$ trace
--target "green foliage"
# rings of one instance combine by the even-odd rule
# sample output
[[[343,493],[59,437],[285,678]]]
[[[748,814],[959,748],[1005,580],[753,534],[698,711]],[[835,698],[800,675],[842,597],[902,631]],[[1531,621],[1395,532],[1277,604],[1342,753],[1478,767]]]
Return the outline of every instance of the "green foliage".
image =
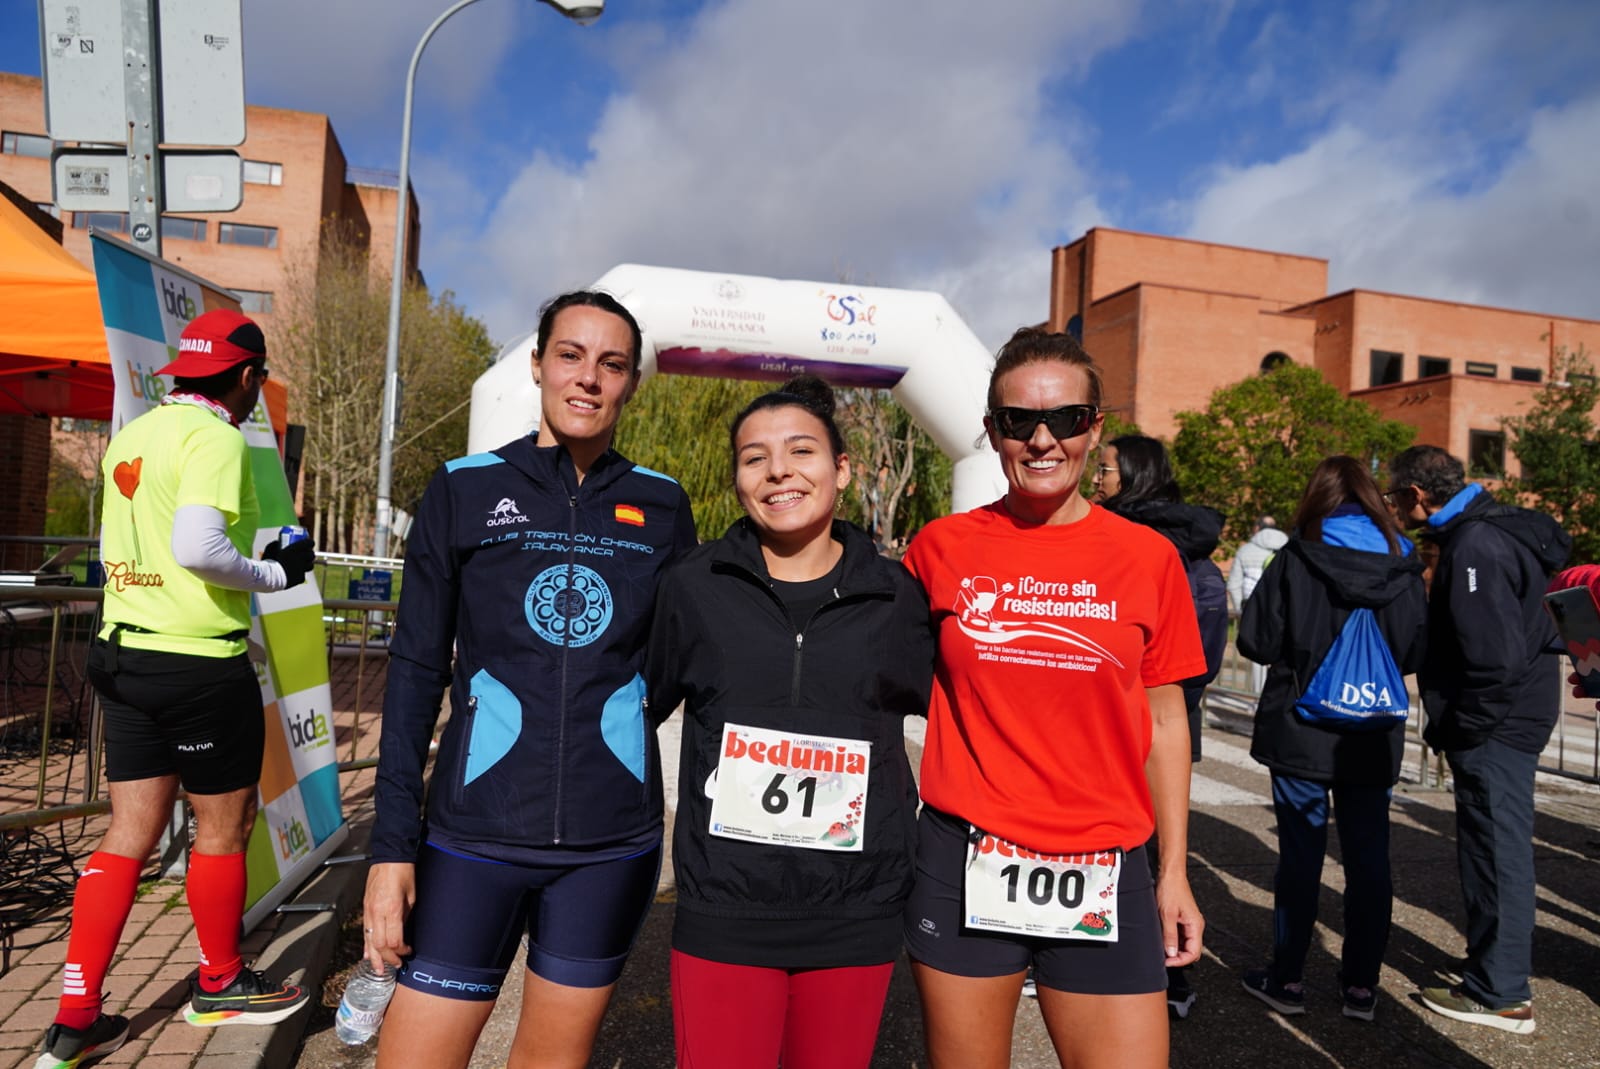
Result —
[[[1573,562],[1600,562],[1600,443],[1596,442],[1595,406],[1600,403],[1600,388],[1590,356],[1580,347],[1576,352],[1559,351],[1554,376],[1537,391],[1533,405],[1522,415],[1501,420],[1523,471],[1519,477],[1506,480],[1497,494],[1504,500],[1541,509],[1553,516],[1574,539]]]
[[[1361,399],[1346,398],[1314,368],[1287,364],[1215,391],[1205,411],[1183,411],[1176,416],[1180,429],[1171,449],[1174,465],[1186,499],[1219,509],[1225,516],[1224,544],[1236,543],[1249,535],[1255,518],[1264,513],[1292,517],[1311,472],[1322,459],[1335,454],[1347,454],[1377,466],[1411,444],[1415,429],[1398,421],[1386,420]]]
[[[728,431],[735,415],[758,396],[775,388],[773,383],[666,375],[657,375],[645,384],[628,406],[617,432],[615,447],[629,459],[678,479],[691,501],[701,539],[718,538],[743,512],[732,487]],[[950,462],[886,391],[840,390],[836,416],[852,462],[854,481],[841,500],[840,515],[867,528],[876,516],[881,537],[887,544],[949,510]]]
[[[734,415],[753,399],[775,387],[769,383],[658,374],[645,383],[624,411],[613,445],[630,460],[673,477],[684,487],[693,507],[698,534],[702,540],[719,537],[743,512],[733,491],[727,430]]]
[[[839,514],[873,533],[884,545],[897,548],[924,524],[948,512],[951,463],[887,389],[846,389],[838,391],[837,419],[852,466],[852,482]]]
[[[290,419],[307,427],[302,473],[302,513],[322,549],[335,552],[367,552],[375,508],[382,394],[390,291],[388,276],[371,264],[366,242],[349,227],[334,223],[326,229],[316,263],[294,263],[287,269],[285,296],[271,338],[275,359],[286,367],[291,385]],[[421,286],[410,285],[403,294],[400,369],[404,385],[390,496],[399,508],[414,510],[429,477],[438,464],[464,452],[471,386],[490,364],[495,348],[482,324],[465,313],[448,292],[435,299]]]

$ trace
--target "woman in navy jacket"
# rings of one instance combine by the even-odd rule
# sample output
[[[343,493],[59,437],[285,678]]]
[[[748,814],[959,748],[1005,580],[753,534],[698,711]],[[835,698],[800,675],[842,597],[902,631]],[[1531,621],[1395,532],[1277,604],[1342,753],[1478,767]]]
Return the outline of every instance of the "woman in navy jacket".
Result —
[[[1343,945],[1339,978],[1346,1017],[1373,1020],[1379,974],[1389,932],[1392,900],[1389,854],[1389,801],[1403,756],[1405,721],[1375,730],[1350,730],[1307,721],[1294,708],[1354,608],[1370,609],[1401,673],[1415,672],[1425,652],[1426,606],[1420,559],[1398,529],[1365,465],[1348,456],[1333,456],[1317,465],[1300,503],[1292,537],[1268,565],[1242,614],[1237,646],[1246,657],[1271,666],[1255,715],[1251,754],[1270,770],[1279,841],[1279,863],[1275,879],[1274,942],[1271,966],[1246,973],[1244,988],[1282,1014],[1304,1013],[1303,967],[1316,919],[1331,792],[1346,876]]]
[[[793,1069],[865,1069],[870,1060],[892,967],[901,947],[901,916],[913,877],[916,791],[903,741],[904,717],[926,715],[934,652],[926,597],[901,564],[878,555],[868,534],[832,515],[851,474],[826,384],[804,376],[754,401],[734,422],[731,433],[736,492],[748,515],[674,568],[663,581],[649,653],[650,702],[658,717],[684,705],[682,756],[673,854],[678,890],[670,969],[679,1065],[707,1069]]]
[[[633,464],[610,449],[613,430],[639,379],[640,331],[629,311],[607,294],[576,291],[549,302],[541,317],[531,371],[542,395],[538,434],[444,464],[425,491],[409,542],[384,706],[370,870],[364,912],[368,958],[403,967],[379,1040],[378,1066],[465,1067],[524,934],[528,967],[511,1063],[585,1065],[614,984],[654,894],[661,857],[662,791],[654,734],[643,710],[645,644],[659,576],[696,541],[687,496],[673,480]],[[424,768],[445,689],[451,703],[424,799]]]

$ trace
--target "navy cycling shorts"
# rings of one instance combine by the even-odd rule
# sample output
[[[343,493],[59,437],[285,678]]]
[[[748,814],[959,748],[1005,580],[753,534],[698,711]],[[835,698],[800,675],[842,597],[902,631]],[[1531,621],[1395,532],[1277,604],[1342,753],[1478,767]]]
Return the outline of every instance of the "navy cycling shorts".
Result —
[[[1032,965],[1037,985],[1066,992],[1099,995],[1147,993],[1166,990],[1165,954],[1151,875],[1144,845],[1124,854],[1117,894],[1119,941],[1107,943],[1033,937],[964,928],[963,885],[968,849],[968,824],[924,805],[919,816],[916,881],[904,915],[907,951],[914,960],[943,972],[966,977],[992,977],[1016,974]]]
[[[426,993],[463,1001],[494,1001],[525,933],[528,940],[527,965],[531,972],[553,983],[580,988],[604,987],[616,981],[652,903],[662,861],[660,842],[644,851],[618,859],[591,861],[574,849],[569,863],[533,865],[507,863],[455,853],[430,843],[423,847],[416,865],[416,902],[406,924],[413,952],[396,979],[400,985]]]

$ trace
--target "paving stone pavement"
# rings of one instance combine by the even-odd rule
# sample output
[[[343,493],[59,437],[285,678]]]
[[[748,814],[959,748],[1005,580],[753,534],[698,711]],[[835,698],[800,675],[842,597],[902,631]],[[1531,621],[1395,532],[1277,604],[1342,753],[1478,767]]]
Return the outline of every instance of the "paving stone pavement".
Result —
[[[1200,998],[1190,1019],[1172,1025],[1172,1065],[1201,1067],[1276,1065],[1343,1067],[1502,1069],[1600,1067],[1600,790],[1571,780],[1540,776],[1536,851],[1540,908],[1533,981],[1539,1031],[1522,1037],[1443,1020],[1420,1007],[1413,994],[1461,948],[1450,795],[1421,779],[1422,756],[1413,749],[1394,806],[1395,921],[1374,1025],[1340,1017],[1335,983],[1342,886],[1335,836],[1324,873],[1319,932],[1308,964],[1309,1012],[1294,1020],[1275,1016],[1239,989],[1240,972],[1261,963],[1269,945],[1275,840],[1265,772],[1248,757],[1247,741],[1212,724],[1206,729],[1206,759],[1196,768],[1190,849],[1190,876],[1208,922],[1205,956],[1192,974]],[[372,1065],[372,1047],[345,1048],[333,1038],[330,1012],[317,1006],[276,1027],[202,1030],[186,1025],[180,1012],[196,950],[179,880],[154,880],[135,907],[108,982],[110,1009],[131,1015],[134,1035],[127,1047],[97,1064],[172,1069],[359,1069]],[[663,1069],[672,1063],[671,1012],[665,971],[673,904],[669,877],[621,982],[592,1064],[603,1069]],[[246,953],[273,974],[317,986],[335,969],[339,921],[358,910],[364,865],[328,867],[294,897],[295,903],[332,906],[323,912],[277,914],[249,937]],[[64,912],[8,933],[11,949],[0,948],[0,1069],[32,1065],[41,1035],[53,1014],[64,944]],[[873,1069],[914,1069],[922,1065],[920,1011],[903,960],[892,985]],[[503,1067],[515,1025],[519,966],[471,1064]],[[1013,1066],[1046,1069],[1055,1064],[1037,1009],[1024,1001],[1015,1024]],[[371,813],[371,770],[345,776],[342,783],[352,834],[341,854],[363,850]],[[50,833],[72,861],[87,856],[104,825],[92,820]],[[337,695],[336,737],[341,759],[349,757],[355,720],[348,668]],[[0,763],[0,802],[6,811],[31,807],[31,780],[20,795],[6,787],[19,762]],[[376,743],[376,717],[364,715],[357,756],[370,756]],[[381,680],[364,679],[363,706],[370,711],[381,701]],[[37,883],[70,889],[72,866]],[[663,752],[676,752],[671,720],[663,734]],[[907,738],[915,759],[921,739],[914,729]]]

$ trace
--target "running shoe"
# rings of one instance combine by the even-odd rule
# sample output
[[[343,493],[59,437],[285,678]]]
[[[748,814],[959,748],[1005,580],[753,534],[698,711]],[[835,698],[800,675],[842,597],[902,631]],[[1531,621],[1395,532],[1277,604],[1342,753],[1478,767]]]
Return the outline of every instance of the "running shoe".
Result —
[[[1037,988],[1033,971],[1030,966],[1023,983],[1022,992],[1022,996],[1026,998],[1037,998]]]
[[[1369,988],[1348,986],[1343,989],[1343,1016],[1358,1020],[1373,1021],[1375,1016],[1376,992]]]
[[[219,992],[206,992],[193,982],[191,1002],[185,1013],[185,1020],[192,1025],[206,1027],[241,1024],[270,1025],[285,1019],[309,1002],[309,991],[299,986],[273,983],[261,973],[247,969],[241,971],[231,984]]]
[[[1304,984],[1297,982],[1280,984],[1273,980],[1268,968],[1248,971],[1243,978],[1243,987],[1250,993],[1283,1015],[1299,1015],[1305,1012]]]
[[[127,1039],[130,1023],[126,1016],[101,1014],[85,1029],[75,1029],[59,1023],[52,1024],[45,1033],[43,1051],[34,1064],[34,1069],[70,1069],[118,1050]]]
[[[1186,1019],[1196,1000],[1195,991],[1189,983],[1184,968],[1168,968],[1167,973],[1167,984],[1166,999],[1170,1012],[1178,1019]]]
[[[1535,1029],[1535,1021],[1531,1001],[1522,1001],[1500,1009],[1495,1009],[1482,1004],[1459,988],[1426,988],[1420,994],[1423,1005],[1435,1012],[1453,1019],[1486,1026],[1518,1034],[1531,1034]]]

